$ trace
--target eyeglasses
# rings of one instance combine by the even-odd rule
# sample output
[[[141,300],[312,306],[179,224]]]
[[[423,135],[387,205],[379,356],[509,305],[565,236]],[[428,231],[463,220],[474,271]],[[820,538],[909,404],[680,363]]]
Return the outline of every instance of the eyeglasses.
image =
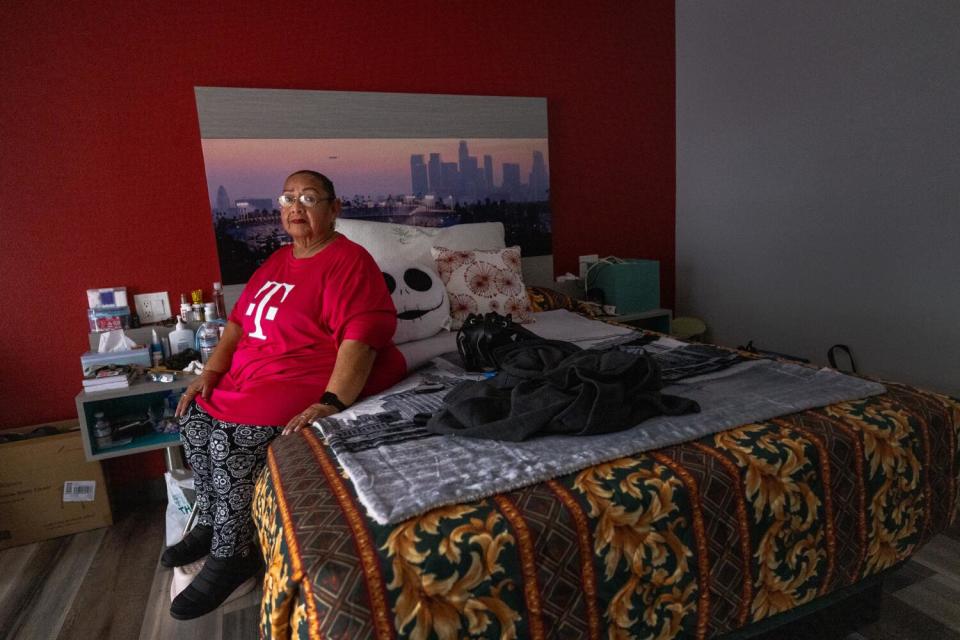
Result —
[[[303,193],[298,196],[291,193],[283,193],[278,198],[278,202],[282,208],[293,206],[299,200],[305,207],[312,208],[316,206],[323,201],[331,201],[336,199],[329,196],[325,197],[321,197],[307,193]]]

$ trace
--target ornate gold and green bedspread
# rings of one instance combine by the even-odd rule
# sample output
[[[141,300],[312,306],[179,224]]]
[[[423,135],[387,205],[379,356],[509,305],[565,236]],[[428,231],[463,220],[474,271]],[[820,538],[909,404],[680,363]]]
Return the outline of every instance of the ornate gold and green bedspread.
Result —
[[[334,456],[313,430],[277,440],[271,448],[268,468],[257,485],[254,514],[267,564],[261,618],[263,638],[439,638],[703,638],[717,636],[798,606],[895,565],[948,525],[958,500],[960,401],[890,383],[887,393],[744,426],[693,442],[628,457],[485,500],[441,508],[396,525],[377,525],[365,515]]]

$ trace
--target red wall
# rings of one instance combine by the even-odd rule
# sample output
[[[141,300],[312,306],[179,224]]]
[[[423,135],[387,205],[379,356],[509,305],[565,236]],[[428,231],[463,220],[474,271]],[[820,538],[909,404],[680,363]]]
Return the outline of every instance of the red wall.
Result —
[[[192,87],[209,86],[536,96],[548,98],[555,261],[557,271],[575,270],[581,252],[653,258],[661,260],[663,303],[672,306],[674,273],[674,1],[519,2],[515,0],[311,3],[307,2],[137,3],[125,0],[90,3],[0,2],[0,301],[0,428],[71,417],[79,386],[79,354],[86,349],[85,288],[126,285],[133,292],[168,291],[173,295],[219,280]]]

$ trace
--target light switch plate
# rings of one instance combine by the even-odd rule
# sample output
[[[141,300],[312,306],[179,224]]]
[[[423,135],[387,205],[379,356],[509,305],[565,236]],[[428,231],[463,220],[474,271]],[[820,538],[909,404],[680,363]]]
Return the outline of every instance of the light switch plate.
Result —
[[[589,255],[583,255],[579,256],[579,277],[582,279],[586,277],[586,272],[590,265],[599,261],[599,254],[591,254]]]
[[[136,311],[142,324],[148,324],[162,321],[172,317],[169,301],[168,292],[155,292],[157,293],[139,294],[134,295]]]

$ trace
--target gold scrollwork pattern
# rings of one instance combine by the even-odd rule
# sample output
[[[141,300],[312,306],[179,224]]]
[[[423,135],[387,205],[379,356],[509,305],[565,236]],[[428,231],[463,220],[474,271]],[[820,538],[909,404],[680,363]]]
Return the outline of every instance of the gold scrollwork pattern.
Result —
[[[715,447],[730,453],[742,470],[746,500],[754,514],[756,574],[751,612],[753,620],[759,620],[801,605],[815,597],[826,572],[827,562],[822,502],[815,489],[818,484],[815,447],[798,432],[767,425],[753,424],[718,434],[714,438]]]
[[[873,399],[866,401],[830,406],[825,410],[830,416],[839,417],[853,413],[859,418],[854,425],[861,433],[866,461],[866,481],[872,488],[866,507],[869,527],[865,575],[877,573],[894,565],[910,556],[917,544],[925,513],[920,468],[921,464],[916,451],[920,438],[909,415],[888,400]]]
[[[468,518],[477,510],[476,506],[458,505],[438,509],[395,526],[381,548],[389,559],[392,575],[387,587],[395,595],[394,616],[396,630],[412,640],[454,640],[468,636],[491,635],[495,623],[499,629],[498,637],[504,640],[517,640],[517,623],[521,616],[515,605],[504,596],[517,590],[509,572],[501,562],[504,551],[516,543],[501,514],[492,509]],[[463,521],[452,528],[441,527],[443,520]]]
[[[608,624],[608,637],[612,639],[647,638],[660,640],[677,637],[683,625],[696,610],[697,584],[689,569],[689,559],[694,553],[682,540],[691,538],[687,519],[678,515],[682,511],[676,497],[682,490],[682,482],[665,466],[646,456],[626,458],[589,468],[577,475],[573,487],[583,495],[590,507],[589,516],[595,520],[594,552],[603,562],[605,579],[620,586],[607,605],[605,614]]]

